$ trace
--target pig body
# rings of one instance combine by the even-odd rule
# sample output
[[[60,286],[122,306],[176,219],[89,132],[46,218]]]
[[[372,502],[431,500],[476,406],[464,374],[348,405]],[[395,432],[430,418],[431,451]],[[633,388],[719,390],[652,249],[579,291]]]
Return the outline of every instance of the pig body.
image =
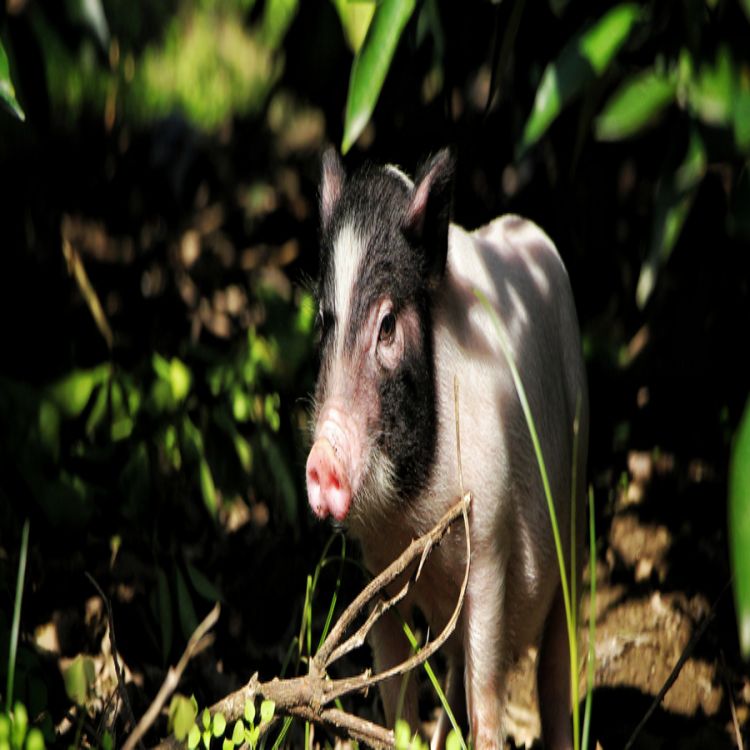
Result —
[[[576,545],[581,544],[588,417],[586,386],[576,315],[566,271],[550,239],[534,224],[514,216],[505,216],[471,233],[448,223],[452,161],[443,151],[412,181],[393,168],[368,168],[348,180],[335,156],[326,156],[321,193],[323,236],[322,275],[319,290],[322,364],[318,383],[314,440],[307,466],[308,497],[318,516],[334,515],[360,542],[368,569],[379,573],[412,539],[430,529],[462,492],[457,456],[454,379],[458,381],[463,487],[474,495],[470,519],[472,556],[467,593],[458,627],[446,646],[449,668],[447,694],[452,706],[464,702],[476,748],[501,746],[507,670],[528,646],[539,646],[538,685],[543,734],[547,747],[563,748],[571,745],[567,632],[551,523],[529,431],[492,319],[473,292],[482,291],[502,322],[525,388],[541,443],[567,560],[569,556],[574,417],[580,403],[580,429],[573,503],[577,503]],[[422,610],[433,632],[441,631],[455,607],[465,567],[464,531],[456,530],[436,549],[400,610],[408,621],[414,605]],[[371,637],[378,670],[407,659],[410,650],[397,617],[382,617]],[[395,680],[381,688],[387,721],[394,722],[400,685]],[[401,713],[415,727],[418,722],[416,692],[412,679]],[[448,725],[441,716],[432,746],[442,745]]]

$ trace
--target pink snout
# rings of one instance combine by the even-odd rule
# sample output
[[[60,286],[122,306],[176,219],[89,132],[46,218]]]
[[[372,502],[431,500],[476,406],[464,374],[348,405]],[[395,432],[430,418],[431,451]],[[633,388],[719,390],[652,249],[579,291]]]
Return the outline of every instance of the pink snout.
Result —
[[[336,520],[343,521],[348,514],[351,503],[351,488],[349,480],[342,464],[336,455],[331,444],[327,438],[321,436],[313,445],[307,460],[306,471],[306,478],[308,498],[311,508],[318,517],[323,519],[330,513]]]

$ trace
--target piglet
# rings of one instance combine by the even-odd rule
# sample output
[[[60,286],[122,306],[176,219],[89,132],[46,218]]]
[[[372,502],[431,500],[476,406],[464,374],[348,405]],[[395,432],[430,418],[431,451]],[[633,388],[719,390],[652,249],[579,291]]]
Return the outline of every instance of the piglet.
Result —
[[[313,443],[306,464],[307,495],[313,512],[321,519],[331,516],[361,543],[365,564],[376,575],[413,539],[431,528],[461,493],[456,451],[454,379],[458,380],[463,486],[473,494],[470,528],[472,555],[467,592],[458,627],[445,647],[448,666],[447,696],[452,706],[464,705],[475,748],[501,748],[507,673],[516,658],[531,645],[538,648],[537,681],[543,737],[547,748],[571,748],[568,635],[550,518],[526,421],[491,317],[474,294],[481,290],[502,322],[524,384],[541,443],[566,556],[569,561],[571,504],[576,503],[576,545],[581,548],[588,419],[587,387],[576,312],[567,273],[552,241],[532,222],[509,214],[470,233],[449,221],[454,161],[446,149],[428,160],[412,180],[396,167],[367,165],[348,175],[333,149],[324,154],[320,192],[321,236],[320,273],[317,289],[320,366],[313,417]],[[456,528],[434,553],[400,610],[408,622],[415,606],[421,610],[433,633],[441,631],[455,607],[466,564],[463,531]],[[407,658],[411,651],[396,615],[380,619],[371,638],[377,669],[383,670]],[[380,689],[387,722],[395,722],[400,684],[397,679]],[[417,692],[412,678],[400,711],[413,728],[418,726]],[[442,715],[433,737],[433,748],[443,745],[448,724]],[[577,404],[581,414],[577,455],[573,435]],[[576,486],[571,488],[576,459]]]

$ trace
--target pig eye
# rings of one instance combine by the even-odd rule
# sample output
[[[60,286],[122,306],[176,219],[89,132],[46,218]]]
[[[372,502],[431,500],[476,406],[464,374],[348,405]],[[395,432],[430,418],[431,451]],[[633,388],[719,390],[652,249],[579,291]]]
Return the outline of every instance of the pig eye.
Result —
[[[396,318],[393,312],[388,312],[382,320],[379,333],[379,342],[386,344],[390,343],[391,340],[395,331],[396,323]]]

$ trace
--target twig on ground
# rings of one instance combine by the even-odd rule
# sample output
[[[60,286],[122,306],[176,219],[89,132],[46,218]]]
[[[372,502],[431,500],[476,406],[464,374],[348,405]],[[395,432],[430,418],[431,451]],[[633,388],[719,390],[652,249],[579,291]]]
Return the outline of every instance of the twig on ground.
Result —
[[[424,662],[444,643],[454,630],[463,604],[468,578],[471,553],[467,512],[471,503],[471,493],[466,493],[441,519],[430,531],[412,542],[400,556],[367,585],[343,613],[310,663],[308,675],[282,680],[277,678],[261,684],[256,673],[244,687],[227,696],[210,707],[211,714],[222,712],[228,724],[242,717],[246,701],[271,700],[275,703],[275,718],[285,715],[328,726],[335,731],[375,748],[391,748],[395,745],[393,731],[328,705],[345,694],[365,691],[374,685],[392,677],[406,673]],[[466,540],[466,568],[458,599],[452,616],[439,636],[405,661],[385,671],[373,675],[369,670],[353,677],[330,679],[325,670],[338,658],[363,643],[368,631],[377,620],[403,597],[417,576],[412,576],[396,594],[385,599],[379,598],[386,588],[400,577],[418,559],[422,559],[444,536],[459,517],[463,517]],[[371,604],[373,608],[363,625],[344,641],[346,633],[361,613]],[[163,749],[180,747],[175,738],[171,736],[158,746]],[[269,730],[274,722],[261,726],[262,735]]]
[[[221,606],[217,603],[192,634],[184,651],[176,667],[170,668],[164,681],[156,697],[125,742],[122,750],[132,750],[155,720],[167,700],[176,688],[183,673],[191,658],[208,646],[211,640],[207,635],[210,630],[217,622]]]

